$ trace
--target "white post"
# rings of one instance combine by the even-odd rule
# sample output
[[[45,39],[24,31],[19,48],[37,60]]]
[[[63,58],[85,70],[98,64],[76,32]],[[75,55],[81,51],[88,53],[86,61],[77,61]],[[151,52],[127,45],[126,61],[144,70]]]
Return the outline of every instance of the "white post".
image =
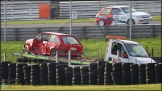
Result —
[[[70,34],[71,36],[72,26],[72,0],[70,0]]]
[[[4,42],[6,42],[6,15],[7,17],[6,12],[6,4],[7,0],[4,0]]]
[[[71,65],[71,51],[69,49],[68,54],[68,65]]]
[[[56,51],[56,63],[58,63],[58,51]]]
[[[119,50],[117,50],[117,60],[118,62],[116,63],[119,63]]]
[[[4,62],[6,62],[6,53],[4,53]]]
[[[130,26],[129,24],[130,28],[130,41],[132,38],[131,34],[132,30],[132,1],[130,0],[130,21],[129,22]]]

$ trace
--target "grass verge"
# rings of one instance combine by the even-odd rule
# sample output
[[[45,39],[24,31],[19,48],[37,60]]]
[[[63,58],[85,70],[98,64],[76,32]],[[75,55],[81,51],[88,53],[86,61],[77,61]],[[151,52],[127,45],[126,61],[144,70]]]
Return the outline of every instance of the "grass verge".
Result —
[[[83,39],[79,41],[83,44],[84,48],[84,50],[83,50],[85,54],[86,55],[90,58],[95,59],[103,58],[105,53],[106,45],[105,39],[103,38],[99,38],[101,39]],[[18,52],[22,51],[23,47],[23,43],[24,45],[25,41],[6,41],[8,42],[1,41],[1,60],[3,60],[4,52],[6,52],[7,56],[6,55],[7,59],[8,60],[13,62],[16,61],[16,57],[13,57],[12,53],[14,52]],[[154,56],[157,57],[161,57],[161,36],[153,38],[139,38],[133,39],[131,40],[139,42],[143,45],[143,46],[145,49],[147,45],[148,47],[148,51],[150,54],[153,47],[154,52]]]
[[[161,84],[144,84],[142,85],[81,85],[67,86],[63,86],[55,85],[57,86],[52,85],[38,86],[30,86],[14,85],[7,85],[5,86],[5,90],[67,90],[65,91],[70,90],[87,90],[85,91],[90,90],[96,91],[94,90],[98,91],[99,90],[161,90]]]
[[[23,21],[9,21],[8,20],[7,25],[20,24],[59,24],[70,23],[70,19],[53,19],[51,20],[35,20],[29,21],[31,20],[25,21],[21,20]],[[95,18],[85,18],[81,19],[75,19],[71,22],[76,23],[95,23]],[[161,16],[153,16],[153,21],[161,21]],[[1,22],[1,25],[4,25],[4,22]]]

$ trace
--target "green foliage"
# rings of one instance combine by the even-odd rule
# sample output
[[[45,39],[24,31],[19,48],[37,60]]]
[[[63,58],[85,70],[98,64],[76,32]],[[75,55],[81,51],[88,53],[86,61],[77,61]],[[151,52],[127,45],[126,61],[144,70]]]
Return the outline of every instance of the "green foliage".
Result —
[[[83,50],[85,55],[92,59],[97,59],[104,58],[105,54],[106,46],[106,42],[104,38],[99,38],[101,39],[83,39],[79,41],[83,44],[84,48]],[[5,51],[7,55],[7,60],[11,61],[15,61],[16,59],[16,57],[13,57],[12,54],[14,52],[18,52],[22,51],[23,47],[23,43],[24,45],[25,41],[9,41],[5,42],[1,41],[1,60],[3,60],[3,55]],[[161,36],[153,38],[142,38],[132,39],[133,41],[140,42],[143,46],[145,49],[147,45],[148,47],[148,51],[150,54],[153,47],[154,52],[154,56],[157,57],[161,57]]]

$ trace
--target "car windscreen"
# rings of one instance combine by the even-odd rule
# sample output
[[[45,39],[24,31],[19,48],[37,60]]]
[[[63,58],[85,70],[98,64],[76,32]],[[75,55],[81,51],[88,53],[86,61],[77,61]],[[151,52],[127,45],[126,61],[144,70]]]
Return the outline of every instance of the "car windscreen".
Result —
[[[138,44],[125,44],[125,46],[130,56],[139,57],[148,57],[148,55],[146,51],[145,50],[142,45]]]
[[[70,36],[62,36],[62,38],[65,44],[79,44],[79,43],[74,37]]]
[[[124,12],[127,14],[130,13],[130,8],[128,7],[121,7],[121,8],[123,11]],[[132,9],[132,12],[135,12],[138,11],[133,8]]]

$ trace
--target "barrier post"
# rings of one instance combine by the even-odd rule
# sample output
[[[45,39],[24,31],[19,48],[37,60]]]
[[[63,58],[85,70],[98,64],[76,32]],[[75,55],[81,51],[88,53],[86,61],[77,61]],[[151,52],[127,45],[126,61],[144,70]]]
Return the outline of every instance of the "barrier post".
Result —
[[[69,49],[68,54],[68,65],[71,65],[71,53]]]
[[[6,52],[4,52],[4,62],[6,62]]]
[[[56,51],[56,63],[58,63],[58,51]]]

